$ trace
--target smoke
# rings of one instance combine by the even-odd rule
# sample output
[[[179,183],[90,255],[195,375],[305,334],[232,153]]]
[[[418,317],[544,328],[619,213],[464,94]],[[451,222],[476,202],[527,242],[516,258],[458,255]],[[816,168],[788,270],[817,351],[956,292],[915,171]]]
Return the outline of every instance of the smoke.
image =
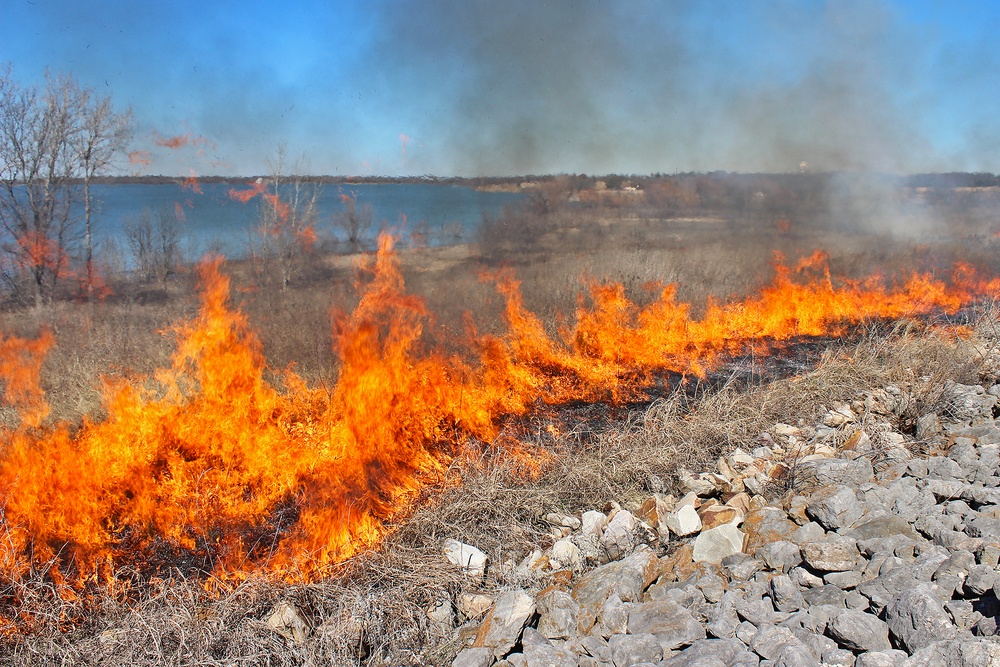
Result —
[[[423,152],[411,151],[410,162],[440,173],[491,174],[595,171],[644,173],[680,170],[794,171],[802,160],[817,170],[921,171],[944,167],[944,151],[928,138],[933,129],[923,111],[937,104],[927,85],[927,67],[935,67],[935,37],[917,24],[904,22],[889,4],[857,0],[831,3],[765,2],[579,2],[568,0],[526,3],[394,0],[378,7],[378,34],[362,77],[375,85],[379,103],[389,108],[424,145]]]

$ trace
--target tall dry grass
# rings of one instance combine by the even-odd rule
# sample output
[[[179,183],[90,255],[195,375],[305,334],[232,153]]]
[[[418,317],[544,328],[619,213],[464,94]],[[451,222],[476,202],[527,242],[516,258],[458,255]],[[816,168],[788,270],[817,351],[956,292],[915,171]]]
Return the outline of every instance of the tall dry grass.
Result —
[[[169,571],[151,582],[120,572],[133,587],[74,601],[61,600],[43,576],[17,582],[0,581],[0,598],[19,600],[17,609],[0,609],[0,615],[22,614],[21,632],[0,637],[0,665],[151,665],[450,664],[462,635],[440,632],[426,617],[428,607],[464,592],[492,592],[524,583],[505,563],[518,563],[531,549],[551,543],[545,512],[578,513],[613,501],[626,504],[675,488],[678,467],[707,468],[723,453],[738,446],[748,450],[776,422],[813,424],[834,402],[850,402],[859,392],[896,384],[910,399],[893,426],[911,434],[917,417],[936,408],[945,381],[993,383],[997,378],[998,318],[994,308],[966,313],[971,336],[951,335],[944,322],[871,323],[841,340],[825,340],[788,351],[789,363],[775,367],[754,357],[732,360],[701,382],[670,380],[649,405],[574,407],[542,412],[506,425],[497,443],[473,442],[445,475],[402,511],[381,549],[348,561],[319,584],[293,585],[259,579],[208,594],[202,583]],[[893,274],[917,269],[940,270],[959,257],[996,270],[996,240],[981,234],[972,243],[956,235],[904,241],[802,223],[784,231],[763,214],[749,220],[741,211],[668,218],[654,208],[561,205],[545,213],[542,230],[530,245],[511,243],[516,253],[483,253],[476,247],[402,251],[408,288],[425,299],[434,318],[426,336],[428,345],[455,345],[464,333],[463,314],[470,311],[481,331],[500,331],[502,302],[484,274],[508,264],[522,282],[526,302],[554,332],[573,312],[584,278],[619,280],[639,302],[649,281],[679,281],[680,297],[701,305],[708,296],[743,296],[769,280],[774,249],[794,258],[824,247],[834,274],[858,277],[877,271]],[[77,423],[85,414],[100,418],[100,376],[108,374],[138,379],[170,362],[170,325],[193,315],[197,299],[190,274],[173,277],[166,289],[123,283],[104,303],[60,303],[47,310],[10,310],[0,313],[0,330],[26,336],[45,326],[56,332],[57,345],[46,362],[43,378],[55,418]],[[280,292],[255,284],[253,266],[231,262],[235,302],[248,314],[273,369],[293,364],[312,383],[333,382],[337,372],[330,337],[330,308],[350,309],[356,301],[350,260],[326,256]],[[456,538],[484,549],[493,562],[485,582],[475,585],[448,566],[440,551],[444,538]],[[307,642],[298,644],[271,631],[264,621],[279,601],[294,602],[313,627]],[[517,441],[542,464],[537,477],[525,477],[520,461],[504,455],[502,442]]]

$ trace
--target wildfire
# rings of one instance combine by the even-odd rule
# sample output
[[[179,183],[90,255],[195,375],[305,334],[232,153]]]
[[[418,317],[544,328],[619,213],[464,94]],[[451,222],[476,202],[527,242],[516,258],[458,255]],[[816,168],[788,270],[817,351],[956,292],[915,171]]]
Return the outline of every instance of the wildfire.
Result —
[[[46,409],[38,383],[41,361],[54,339],[47,333],[34,341],[0,337],[0,369],[5,401],[20,409],[21,424],[5,433],[0,462],[0,576],[15,580],[43,570],[57,583],[80,588],[92,583],[110,585],[123,564],[151,574],[180,560],[228,581],[262,571],[293,580],[307,579],[381,540],[389,520],[433,473],[440,473],[472,438],[492,442],[502,417],[528,413],[539,401],[553,405],[572,400],[624,401],[638,398],[661,373],[702,374],[723,357],[760,344],[776,346],[798,337],[836,334],[851,322],[935,312],[953,313],[965,303],[1000,289],[1000,281],[981,281],[969,267],[959,265],[950,284],[919,274],[893,289],[877,278],[835,286],[821,253],[801,261],[794,272],[779,260],[775,280],[757,296],[726,304],[710,302],[701,317],[693,318],[690,305],[677,301],[674,285],[660,286],[658,297],[644,307],[629,301],[621,284],[589,284],[589,304],[578,307],[575,323],[553,338],[523,303],[517,280],[507,272],[495,278],[506,305],[507,334],[471,337],[475,358],[463,360],[424,347],[420,340],[429,317],[422,300],[406,293],[392,238],[382,236],[377,254],[359,272],[360,301],[354,312],[334,314],[334,346],[341,364],[334,386],[312,388],[292,372],[269,373],[259,343],[243,313],[227,306],[230,286],[219,259],[201,265],[201,304],[197,317],[175,328],[178,345],[171,365],[140,384],[106,380],[103,390],[105,419],[85,421],[74,433],[67,424],[43,425]],[[258,187],[229,193],[236,201],[266,192]]]

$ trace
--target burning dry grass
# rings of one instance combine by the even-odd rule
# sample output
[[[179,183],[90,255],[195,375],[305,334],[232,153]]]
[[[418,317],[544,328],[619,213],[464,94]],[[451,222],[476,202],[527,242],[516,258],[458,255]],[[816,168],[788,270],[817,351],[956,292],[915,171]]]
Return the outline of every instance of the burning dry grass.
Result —
[[[5,585],[16,587],[23,616],[31,619],[31,633],[5,635],[0,646],[4,664],[157,665],[161,664],[258,665],[351,664],[449,663],[456,646],[429,622],[425,611],[437,602],[465,592],[488,592],[522,583],[502,563],[519,561],[529,550],[552,540],[541,517],[548,512],[578,513],[612,500],[637,501],[652,491],[671,490],[679,465],[698,470],[732,447],[753,447],[759,434],[778,422],[816,421],[825,405],[854,398],[861,390],[896,384],[911,398],[912,414],[934,408],[944,379],[967,382],[996,379],[997,368],[987,362],[998,343],[996,312],[979,313],[970,331],[954,337],[952,324],[905,323],[895,327],[873,326],[845,341],[829,341],[814,368],[787,377],[747,383],[741,368],[729,369],[697,388],[680,387],[644,408],[577,407],[510,424],[505,434],[550,453],[538,478],[526,478],[517,462],[486,447],[472,448],[444,471],[442,481],[462,481],[425,489],[387,534],[380,548],[353,558],[316,583],[287,584],[261,576],[208,594],[200,581],[187,579],[176,571],[83,601],[60,600],[51,586],[36,578]],[[441,557],[441,541],[450,536],[482,547],[494,564],[482,586],[468,581]],[[282,600],[301,609],[313,629],[300,644],[267,628],[266,620]],[[130,575],[122,571],[118,580],[128,583]]]
[[[116,368],[112,390],[75,404],[65,400],[88,383],[83,357],[56,381],[57,414],[90,414],[91,418],[41,433],[12,425],[5,457],[16,451],[20,467],[0,464],[6,477],[0,619],[7,631],[0,648],[13,664],[284,664],[406,661],[406,652],[441,644],[426,616],[427,607],[470,586],[439,555],[446,536],[474,543],[493,558],[487,588],[515,584],[503,565],[548,539],[539,516],[548,511],[579,512],[611,499],[632,499],[671,487],[679,464],[696,470],[733,446],[749,447],[773,422],[815,418],[820,404],[850,399],[860,389],[896,384],[913,396],[908,421],[939,399],[944,380],[970,380],[983,371],[983,341],[995,340],[995,312],[977,318],[978,330],[961,332],[916,321],[859,333],[842,322],[955,310],[997,287],[962,269],[950,286],[920,275],[891,293],[879,282],[834,283],[815,260],[799,273],[779,269],[776,282],[760,296],[690,311],[663,287],[630,301],[639,290],[595,285],[573,328],[552,314],[539,318],[509,272],[499,274],[493,317],[472,340],[478,360],[455,359],[450,348],[430,345],[454,339],[456,331],[432,327],[422,301],[404,292],[388,246],[359,298],[336,286],[329,298],[353,313],[335,316],[339,383],[316,389],[280,368],[303,349],[310,379],[330,379],[332,353],[302,323],[327,324],[326,310],[304,307],[327,299],[304,292],[275,308],[274,295],[254,295],[244,311],[228,308],[223,277],[209,266],[201,303],[168,300],[159,308],[129,302],[106,319],[92,309],[76,330],[84,354],[130,357],[136,366]],[[843,341],[824,341],[814,367],[778,379],[755,354],[831,331],[851,335]],[[489,286],[466,277],[435,294],[432,282],[467,269],[460,263],[409,273],[432,305],[456,294],[487,304]],[[266,627],[265,620],[281,599],[304,609],[314,630],[305,643],[289,641]],[[164,347],[123,334],[139,314],[155,330],[179,320],[173,362]],[[718,276],[725,294],[759,268],[741,248]],[[567,253],[542,261],[525,294],[538,287]],[[142,456],[104,457],[112,434]],[[50,314],[58,342],[74,324],[71,314]],[[247,323],[261,312],[266,332],[258,344]],[[672,388],[661,383],[668,372],[687,374],[688,382]],[[75,492],[31,509],[64,486]],[[422,659],[447,662],[447,645]],[[55,353],[70,361],[74,353],[61,343]],[[450,323],[455,299],[438,316]],[[142,379],[159,367],[158,385]],[[636,272],[631,287],[648,278]]]

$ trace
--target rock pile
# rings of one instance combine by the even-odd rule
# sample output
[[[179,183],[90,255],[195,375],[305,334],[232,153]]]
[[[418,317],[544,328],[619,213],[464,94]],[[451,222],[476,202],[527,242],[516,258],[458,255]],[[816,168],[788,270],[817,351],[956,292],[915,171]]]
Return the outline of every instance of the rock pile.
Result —
[[[1000,666],[1000,422],[992,418],[1000,387],[949,385],[936,412],[921,416],[914,441],[891,428],[892,415],[905,409],[906,395],[894,386],[861,395],[852,405],[836,405],[814,426],[777,424],[759,437],[759,447],[750,452],[737,450],[719,460],[716,472],[679,475],[680,497],[655,495],[625,508],[613,503],[575,517],[546,514],[554,543],[529,555],[520,563],[497,564],[516,586],[492,596],[465,593],[456,600],[453,618],[435,617],[439,623],[463,622],[456,635],[464,642],[453,667],[621,667],[651,664],[663,667],[784,666]],[[480,551],[452,540],[447,546],[448,557],[476,581],[491,564]]]

